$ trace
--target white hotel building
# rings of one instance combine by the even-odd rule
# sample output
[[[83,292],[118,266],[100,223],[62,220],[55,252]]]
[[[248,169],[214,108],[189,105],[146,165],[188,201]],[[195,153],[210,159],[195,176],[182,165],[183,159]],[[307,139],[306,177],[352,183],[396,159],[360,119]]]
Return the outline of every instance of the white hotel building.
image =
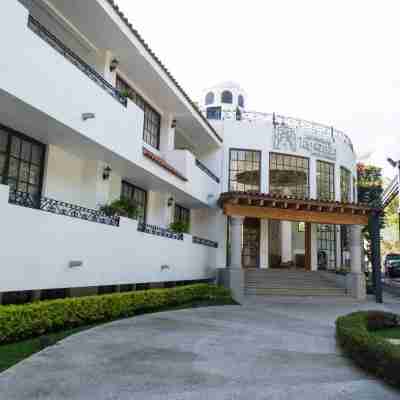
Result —
[[[244,293],[348,294],[362,299],[365,295],[360,250],[360,226],[365,224],[370,210],[356,203],[356,160],[350,138],[331,127],[278,115],[246,111],[246,94],[238,85],[228,82],[206,90],[198,108],[111,0],[3,0],[2,5],[0,76],[0,211],[1,231],[0,269],[0,300],[5,304],[58,297],[168,286],[216,279],[231,287],[239,298]],[[98,208],[122,197],[134,201],[137,207],[136,219],[104,215]],[[188,233],[172,232],[168,227],[178,221],[189,223]],[[330,273],[343,267],[350,271],[346,278]]]

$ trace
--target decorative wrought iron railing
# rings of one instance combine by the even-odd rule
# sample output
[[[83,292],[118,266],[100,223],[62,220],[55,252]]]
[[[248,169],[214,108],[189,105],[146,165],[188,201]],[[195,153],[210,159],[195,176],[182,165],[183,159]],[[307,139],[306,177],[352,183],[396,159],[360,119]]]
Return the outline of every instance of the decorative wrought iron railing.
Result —
[[[176,233],[166,228],[160,227],[156,225],[152,225],[140,222],[138,224],[138,231],[145,233],[146,233],[171,239],[179,240],[183,240],[184,238],[183,233]]]
[[[214,248],[218,248],[218,242],[213,241],[195,236],[193,236],[192,241],[193,243],[202,245]]]
[[[50,32],[38,21],[33,17],[29,15],[28,27],[52,47],[91,79],[124,106],[127,107],[127,98],[118,90],[108,82],[97,72],[77,55],[63,44],[59,39]]]
[[[100,211],[79,206],[64,202],[19,191],[10,190],[9,203],[24,207],[36,209],[54,214],[66,216],[83,220],[118,227],[120,223],[120,219],[119,216],[109,216]]]
[[[310,130],[313,134],[334,140],[339,139],[345,143],[354,151],[352,143],[349,137],[345,133],[330,126],[319,123],[281,115],[274,113],[266,113],[251,111],[242,111],[220,110],[216,116],[221,120],[231,120],[252,122],[261,121],[269,121],[275,126],[288,126],[292,128],[301,128],[306,130]],[[202,110],[203,114],[207,116],[207,110]]]
[[[202,170],[205,173],[212,179],[217,183],[220,183],[220,178],[219,178],[200,161],[197,158],[196,161],[196,166]]]
[[[390,183],[385,190],[382,195],[382,204],[383,208],[386,208],[398,194],[399,192],[399,179],[398,174]]]

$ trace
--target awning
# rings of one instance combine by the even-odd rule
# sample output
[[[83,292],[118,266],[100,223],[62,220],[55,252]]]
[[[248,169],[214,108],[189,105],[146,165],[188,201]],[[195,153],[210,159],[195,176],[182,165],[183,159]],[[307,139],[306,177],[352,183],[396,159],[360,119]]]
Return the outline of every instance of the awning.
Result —
[[[367,225],[370,215],[375,212],[379,213],[380,209],[375,209],[363,204],[303,199],[290,196],[280,196],[267,193],[249,192],[227,192],[220,195],[219,204],[223,210],[225,215],[269,219],[303,222],[322,224],[349,225]]]

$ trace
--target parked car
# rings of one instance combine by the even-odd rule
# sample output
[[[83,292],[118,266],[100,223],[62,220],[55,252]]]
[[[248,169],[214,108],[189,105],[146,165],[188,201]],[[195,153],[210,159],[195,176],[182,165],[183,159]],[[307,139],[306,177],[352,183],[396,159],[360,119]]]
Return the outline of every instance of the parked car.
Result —
[[[400,254],[398,253],[390,253],[388,254],[387,254],[384,261],[385,275],[389,277],[395,277],[392,275],[396,274],[400,274]]]

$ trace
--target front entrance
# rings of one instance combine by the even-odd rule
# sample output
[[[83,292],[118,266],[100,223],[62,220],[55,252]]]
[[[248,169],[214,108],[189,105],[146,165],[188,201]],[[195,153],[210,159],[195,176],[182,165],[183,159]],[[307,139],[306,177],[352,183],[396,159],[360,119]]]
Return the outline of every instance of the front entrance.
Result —
[[[243,239],[242,260],[242,264],[243,268],[258,268],[260,264],[260,240],[261,238],[260,219],[254,218],[245,218],[243,225]]]

